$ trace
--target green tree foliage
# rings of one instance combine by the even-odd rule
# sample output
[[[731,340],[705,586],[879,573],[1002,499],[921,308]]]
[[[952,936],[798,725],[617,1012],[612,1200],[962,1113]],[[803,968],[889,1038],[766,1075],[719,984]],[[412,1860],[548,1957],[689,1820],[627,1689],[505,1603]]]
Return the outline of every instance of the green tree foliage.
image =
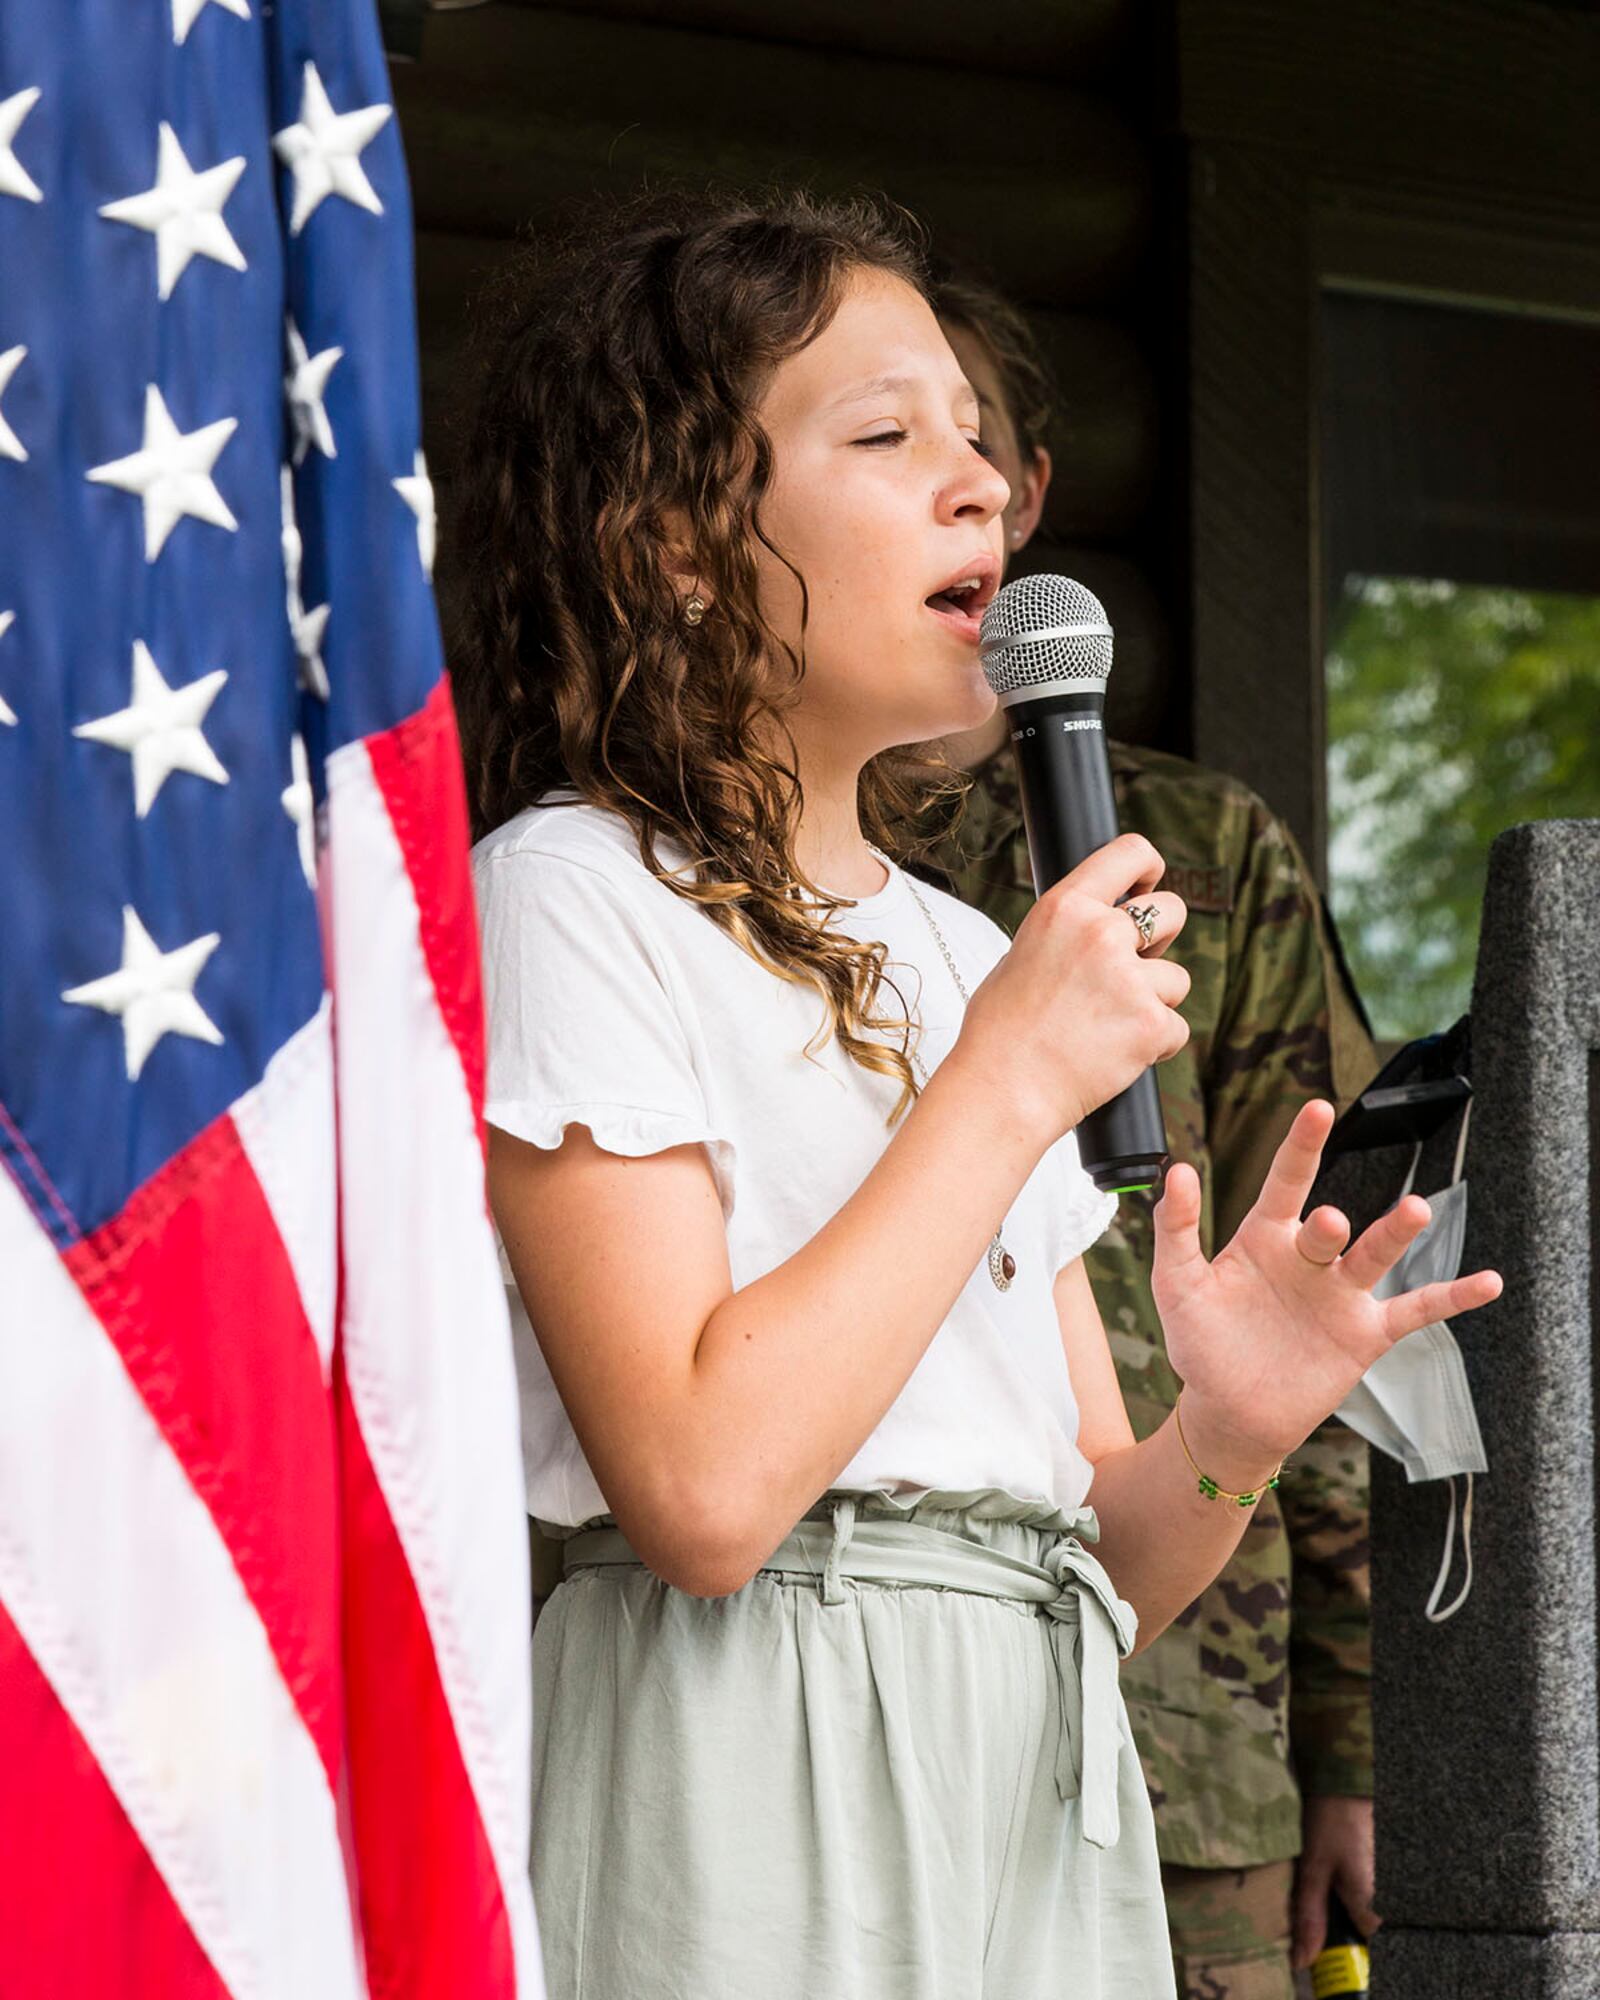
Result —
[[[1351,577],[1333,623],[1327,660],[1331,896],[1358,983],[1380,1036],[1404,1039],[1449,1025],[1469,1003],[1488,850],[1495,836],[1510,826],[1534,819],[1600,817],[1600,599],[1464,587],[1441,581]]]

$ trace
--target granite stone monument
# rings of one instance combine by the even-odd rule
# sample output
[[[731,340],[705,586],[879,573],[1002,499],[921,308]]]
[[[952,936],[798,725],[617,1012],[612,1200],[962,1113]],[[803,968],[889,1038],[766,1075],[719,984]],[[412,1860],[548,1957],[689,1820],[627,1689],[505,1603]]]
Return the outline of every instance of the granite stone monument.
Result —
[[[1385,1921],[1374,1951],[1373,1992],[1399,2000],[1592,2000],[1600,1995],[1600,1645],[1597,1641],[1596,1256],[1600,1246],[1600,822],[1524,824],[1499,838],[1492,852],[1472,1010],[1473,1111],[1466,1157],[1469,1208],[1464,1270],[1490,1264],[1505,1275],[1504,1296],[1456,1325],[1484,1436],[1490,1471],[1477,1481],[1472,1532],[1475,1584],[1463,1609],[1442,1626],[1424,1618],[1444,1543],[1448,1493],[1443,1483],[1408,1486],[1399,1467],[1374,1455],[1374,1680],[1377,1768],[1377,1901]],[[1455,1122],[1428,1141],[1416,1185],[1425,1194],[1449,1179]]]

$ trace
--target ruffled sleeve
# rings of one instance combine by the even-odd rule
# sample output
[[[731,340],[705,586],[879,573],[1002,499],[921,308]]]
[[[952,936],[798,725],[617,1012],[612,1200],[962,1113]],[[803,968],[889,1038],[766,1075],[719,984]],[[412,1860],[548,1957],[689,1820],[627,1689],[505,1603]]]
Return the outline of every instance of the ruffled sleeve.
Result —
[[[731,1213],[735,1149],[731,1134],[716,1127],[693,1062],[671,964],[644,902],[655,886],[642,873],[637,888],[583,862],[535,849],[511,849],[478,860],[474,870],[481,926],[488,1042],[486,1119],[489,1124],[540,1148],[558,1148],[571,1124],[586,1126],[599,1146],[619,1155],[640,1156],[695,1142],[707,1147],[725,1212]]]

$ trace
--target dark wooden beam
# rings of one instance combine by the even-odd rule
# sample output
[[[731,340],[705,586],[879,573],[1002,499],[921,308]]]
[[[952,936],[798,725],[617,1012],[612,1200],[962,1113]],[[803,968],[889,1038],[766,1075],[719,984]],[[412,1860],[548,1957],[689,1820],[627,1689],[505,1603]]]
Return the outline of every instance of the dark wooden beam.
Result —
[[[714,32],[755,40],[862,53],[901,62],[947,65],[969,73],[986,72],[1077,83],[1102,77],[1126,58],[1150,10],[1147,0],[990,0],[980,8],[965,0],[808,0],[780,7],[771,0],[578,0],[561,11],[616,20]],[[550,13],[543,0],[515,0]]]
[[[1292,151],[1317,172],[1375,179],[1394,173],[1433,181],[1466,180],[1503,191],[1565,189],[1574,199],[1600,200],[1600,147],[1595,144],[1597,93],[1600,89],[1600,11],[1552,8],[1545,0],[1221,0],[1178,0],[1183,129],[1196,140],[1240,143]]]
[[[679,182],[749,185],[792,179],[831,191],[884,191],[922,215],[945,245],[984,267],[1018,299],[1069,308],[1113,303],[1126,294],[1146,255],[1151,213],[1150,160],[1136,137],[1104,103],[1045,82],[986,78],[940,68],[522,8],[495,6],[432,18],[424,63],[396,69],[394,80],[420,228],[474,236],[508,236],[528,225],[547,230],[585,196]]]

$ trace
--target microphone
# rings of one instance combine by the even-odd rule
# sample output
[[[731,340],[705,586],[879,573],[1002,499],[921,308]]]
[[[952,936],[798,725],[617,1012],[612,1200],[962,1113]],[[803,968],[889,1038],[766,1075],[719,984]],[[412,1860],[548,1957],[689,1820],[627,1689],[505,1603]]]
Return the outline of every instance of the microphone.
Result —
[[[985,609],[979,650],[985,675],[1007,715],[1019,773],[1023,817],[1035,890],[1039,896],[1119,832],[1103,724],[1104,694],[1112,663],[1114,638],[1104,610],[1094,595],[1075,581],[1052,575],[1031,575],[1005,585]],[[1159,1189],[1169,1155],[1155,1073],[1147,1069],[1133,1084],[1083,1119],[1076,1132],[1081,1162],[1099,1191],[1116,1193]]]

